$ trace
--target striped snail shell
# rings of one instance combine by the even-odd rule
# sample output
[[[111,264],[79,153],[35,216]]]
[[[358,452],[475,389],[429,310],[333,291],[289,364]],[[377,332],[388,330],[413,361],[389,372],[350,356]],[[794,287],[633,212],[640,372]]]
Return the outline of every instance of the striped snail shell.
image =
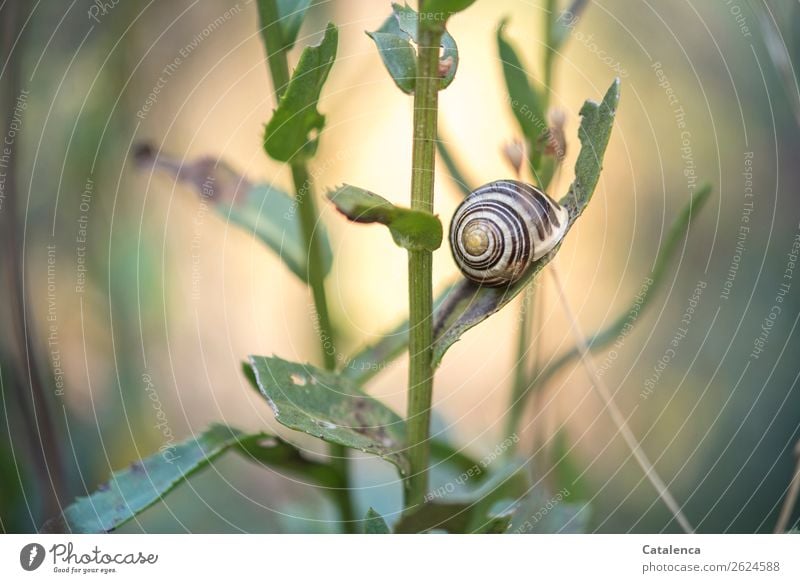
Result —
[[[568,224],[568,211],[535,186],[512,180],[500,180],[483,185],[469,194],[456,210],[450,226],[450,244],[455,261],[466,278],[477,283],[488,286],[508,285],[518,280],[530,264],[552,250],[565,234]]]

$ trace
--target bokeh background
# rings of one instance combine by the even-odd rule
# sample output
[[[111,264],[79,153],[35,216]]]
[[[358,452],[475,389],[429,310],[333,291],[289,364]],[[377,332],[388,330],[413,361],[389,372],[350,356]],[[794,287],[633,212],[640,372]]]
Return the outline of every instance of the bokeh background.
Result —
[[[11,261],[4,255],[0,444],[0,531],[33,531],[48,517],[47,490],[38,450],[58,451],[64,471],[63,502],[92,489],[115,470],[164,446],[163,418],[177,441],[219,420],[249,430],[269,430],[323,455],[318,443],[282,428],[241,374],[241,361],[250,353],[320,363],[308,292],[273,253],[202,206],[195,193],[162,175],[139,171],[130,159],[134,144],[148,140],[182,160],[212,154],[252,178],[291,189],[290,172],[263,154],[261,132],[274,107],[254,3],[245,0],[120,2],[92,21],[89,1],[24,3],[24,33],[2,67],[4,84],[15,67],[24,105],[13,143],[18,168],[16,206],[0,208],[14,224],[21,257],[30,363],[41,377],[55,434],[30,440],[29,368],[16,365],[25,350],[11,324]],[[693,180],[712,182],[715,193],[684,241],[664,287],[617,351],[604,375],[632,429],[700,532],[771,532],[794,468],[793,449],[800,435],[799,360],[800,271],[784,279],[792,243],[800,232],[798,91],[791,63],[781,57],[800,58],[800,13],[793,2],[591,0],[558,61],[551,104],[566,113],[567,159],[551,190],[559,198],[572,180],[580,106],[586,98],[600,99],[615,75],[622,80],[622,97],[598,192],[556,260],[584,330],[598,330],[628,308],[650,270],[671,221],[688,199]],[[345,182],[366,187],[401,205],[409,199],[412,99],[396,90],[368,36],[390,12],[389,3],[334,0],[313,5],[290,59],[294,64],[303,45],[317,42],[328,19],[340,26],[339,54],[319,106],[328,119],[312,169],[318,190]],[[552,379],[525,421],[519,445],[555,488],[565,484],[592,507],[591,530],[601,532],[673,532],[676,526],[617,434],[580,365]],[[494,33],[501,18],[509,17],[507,33],[541,81],[543,1],[478,1],[448,25],[461,51],[457,79],[440,96],[441,132],[476,185],[511,174],[500,148],[519,134],[507,102]],[[122,529],[126,532],[328,532],[337,530],[333,506],[311,486],[228,455]],[[519,316],[514,304],[468,333],[447,355],[435,381],[436,426],[472,455],[485,455],[503,441]],[[380,227],[354,226],[320,200],[321,216],[331,233],[336,260],[327,284],[342,354],[349,354],[406,316],[406,255]],[[390,466],[359,453],[352,463],[361,512],[371,505],[389,518],[400,509],[400,486]],[[572,345],[572,336],[547,276],[540,279],[542,327],[535,339],[544,361]],[[403,412],[407,361],[401,358],[370,383],[369,391]],[[439,163],[435,209],[446,225],[461,196]],[[438,290],[458,275],[446,245],[434,255],[434,277]],[[774,305],[781,306],[758,359],[750,354]],[[679,328],[688,328],[668,366],[658,366]],[[151,104],[146,102],[168,64],[182,56]],[[688,327],[681,322],[699,281],[704,285]],[[9,46],[11,2],[0,5],[5,46]],[[4,91],[4,114],[13,111],[21,96]],[[776,300],[781,283],[791,284],[781,303]],[[646,399],[641,393],[661,367]],[[740,244],[740,226],[750,228]]]

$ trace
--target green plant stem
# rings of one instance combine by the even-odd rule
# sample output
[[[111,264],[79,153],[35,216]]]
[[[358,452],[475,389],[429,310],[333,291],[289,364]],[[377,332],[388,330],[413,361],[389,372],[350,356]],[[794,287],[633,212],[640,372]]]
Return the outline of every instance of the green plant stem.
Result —
[[[308,280],[312,293],[317,319],[317,330],[325,369],[333,371],[336,365],[335,352],[325,349],[326,340],[333,346],[336,346],[330,319],[324,283],[322,264],[322,251],[319,238],[314,236],[319,219],[310,176],[306,162],[302,160],[290,163],[302,233],[308,253]],[[279,32],[276,2],[259,2],[262,13],[262,22],[273,22],[272,30],[262,30],[269,68],[277,100],[290,82],[288,63],[284,42]],[[345,529],[348,533],[355,532],[357,523],[350,494],[347,449],[342,445],[330,444],[328,449],[332,464],[341,478],[341,483],[336,495]]]
[[[320,338],[324,365],[325,370],[334,370],[336,364],[335,351],[325,349],[325,340],[330,339],[330,344],[334,345],[324,282],[322,263],[322,251],[319,237],[314,236],[317,228],[319,219],[308,169],[304,162],[292,162],[291,167],[296,196],[296,200],[302,234],[308,250],[308,281],[312,292],[318,323],[318,334]]]
[[[432,292],[432,253],[428,251],[409,251],[409,312],[410,316],[409,345],[410,364],[407,415],[409,474],[406,478],[405,507],[409,509],[422,503],[428,488],[429,435],[433,385],[432,354],[433,343]],[[414,104],[411,200],[411,208],[432,212],[437,128],[439,76],[438,71],[440,43],[442,32],[430,19],[419,19],[419,36]],[[419,13],[423,14],[424,2],[420,0]]]
[[[290,78],[286,53],[286,47],[280,31],[279,17],[276,0],[258,2],[262,25],[266,22],[272,24],[261,29],[261,34],[266,50],[269,68],[276,98],[280,98],[289,82]]]

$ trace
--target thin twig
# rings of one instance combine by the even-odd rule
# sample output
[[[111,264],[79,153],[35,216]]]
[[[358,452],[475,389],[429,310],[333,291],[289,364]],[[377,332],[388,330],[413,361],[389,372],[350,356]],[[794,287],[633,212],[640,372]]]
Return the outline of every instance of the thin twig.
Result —
[[[795,450],[796,466],[777,522],[775,528],[775,533],[783,533],[787,531],[789,527],[789,523],[799,495],[800,495],[800,441],[798,441]]]
[[[614,423],[646,476],[671,512],[674,518],[686,533],[694,533],[694,529],[682,512],[680,507],[642,449],[638,441],[625,422],[625,418],[613,400],[610,392],[600,376],[590,354],[586,338],[569,303],[556,266],[554,262],[550,264],[550,269],[558,294],[566,315],[570,322],[571,328],[586,371],[594,387],[604,402]]]

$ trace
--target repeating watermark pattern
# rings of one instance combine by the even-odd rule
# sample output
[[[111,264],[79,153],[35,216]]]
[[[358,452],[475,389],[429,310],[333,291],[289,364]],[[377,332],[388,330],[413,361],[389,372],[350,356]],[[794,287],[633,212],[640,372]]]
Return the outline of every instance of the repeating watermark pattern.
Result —
[[[215,189],[215,177],[212,175],[208,175],[202,184],[201,189],[202,196],[200,198],[193,222],[193,231],[190,244],[191,258],[191,299],[197,302],[201,296],[200,292],[202,280],[201,258],[202,256],[202,233],[209,207],[206,201],[211,199],[214,195]]]
[[[139,119],[145,120],[150,111],[158,101],[160,95],[167,85],[170,79],[177,73],[181,66],[201,44],[224,25],[234,16],[239,14],[243,8],[238,2],[209,23],[186,44],[178,52],[177,56],[163,68],[155,84],[145,99],[143,104],[136,114]]]
[[[339,150],[333,155],[320,160],[316,160],[309,173],[309,177],[297,190],[297,192],[289,208],[284,214],[284,219],[288,221],[294,219],[299,205],[309,193],[312,182],[318,183],[323,176],[334,164],[342,162],[350,158],[352,154],[351,148],[344,148]]]
[[[629,76],[629,72],[623,67],[620,61],[598,45],[594,39],[595,37],[594,33],[586,35],[581,31],[576,31],[575,28],[580,20],[580,16],[566,9],[558,18],[557,21],[568,30],[573,40],[583,45],[587,50],[612,71],[616,73],[620,78],[625,78]]]
[[[163,459],[169,463],[173,463],[182,456],[175,454],[175,437],[152,379],[151,375],[147,373],[142,373],[142,383],[154,410],[155,410],[157,423],[154,428],[160,431],[165,441],[159,449]]]
[[[626,319],[615,341],[612,349],[607,352],[602,363],[598,368],[598,376],[603,376],[613,365],[619,356],[619,352],[624,346],[627,338],[632,331],[641,311],[642,306],[654,281],[648,277],[643,282],[634,300],[634,304],[628,312]]]
[[[513,534],[521,534],[530,532],[534,530],[536,524],[542,520],[562,502],[570,496],[570,491],[565,487],[560,490],[549,499],[535,512],[521,524],[518,528],[513,531]]]
[[[743,37],[751,38],[752,35],[746,18],[743,13],[741,6],[732,0],[725,0],[725,3],[729,10],[729,12],[738,26],[739,30]]]
[[[754,207],[753,176],[752,172],[754,152],[745,152],[744,157],[742,174],[744,178],[743,205],[736,237],[736,243],[733,255],[720,294],[720,299],[728,300],[742,260],[750,230],[749,224]]]
[[[94,20],[98,25],[101,21],[101,18],[109,14],[120,2],[120,0],[94,0],[93,4],[88,8],[87,15],[90,20]]]
[[[76,275],[75,292],[78,294],[83,294],[86,286],[87,266],[86,262],[87,258],[88,225],[94,188],[94,182],[92,178],[88,177],[83,191],[80,198],[79,207],[79,215],[77,221],[76,246]]]
[[[12,112],[7,132],[0,147],[0,212],[2,212],[5,202],[6,196],[7,170],[10,164],[12,151],[15,141],[23,126],[23,115],[28,106],[28,101],[29,92],[23,89],[17,97]]]
[[[667,97],[668,103],[672,110],[675,123],[680,132],[680,151],[683,164],[683,174],[686,179],[689,192],[693,192],[697,187],[698,179],[692,144],[692,135],[688,127],[684,108],[677,94],[673,88],[660,62],[658,61],[650,66],[655,73],[658,84],[664,91]]]
[[[679,347],[688,334],[690,326],[695,314],[703,292],[707,286],[706,281],[700,280],[697,283],[690,297],[686,308],[681,319],[680,323],[668,345],[658,362],[653,367],[653,371],[649,377],[645,380],[643,389],[640,393],[641,399],[647,399],[653,392],[664,372],[677,355]]]
[[[46,311],[47,331],[47,342],[50,355],[50,360],[54,383],[54,394],[60,397],[64,396],[64,374],[59,343],[59,336],[57,306],[56,257],[56,244],[49,244],[46,246],[47,254],[46,293],[47,307]]]
[[[514,445],[519,442],[519,435],[515,433],[505,439],[500,443],[488,454],[479,461],[469,468],[461,473],[458,477],[427,493],[424,498],[424,502],[429,502],[435,499],[441,498],[453,493],[460,487],[464,485],[472,478],[482,475],[491,464],[500,457]]]
[[[322,349],[327,356],[333,356],[336,362],[340,364],[341,368],[365,372],[366,371],[378,372],[400,364],[392,360],[371,360],[351,358],[342,352],[338,350],[331,336],[323,331],[319,319],[319,315],[313,302],[308,304],[308,312],[311,319],[313,328],[322,345]]]
[[[760,330],[753,342],[753,347],[749,357],[750,360],[757,360],[763,352],[766,346],[772,331],[777,320],[783,311],[783,306],[784,300],[791,288],[794,273],[800,251],[800,224],[798,224],[797,230],[787,253],[787,259],[782,277],[774,296],[774,301],[767,314],[762,321]]]

